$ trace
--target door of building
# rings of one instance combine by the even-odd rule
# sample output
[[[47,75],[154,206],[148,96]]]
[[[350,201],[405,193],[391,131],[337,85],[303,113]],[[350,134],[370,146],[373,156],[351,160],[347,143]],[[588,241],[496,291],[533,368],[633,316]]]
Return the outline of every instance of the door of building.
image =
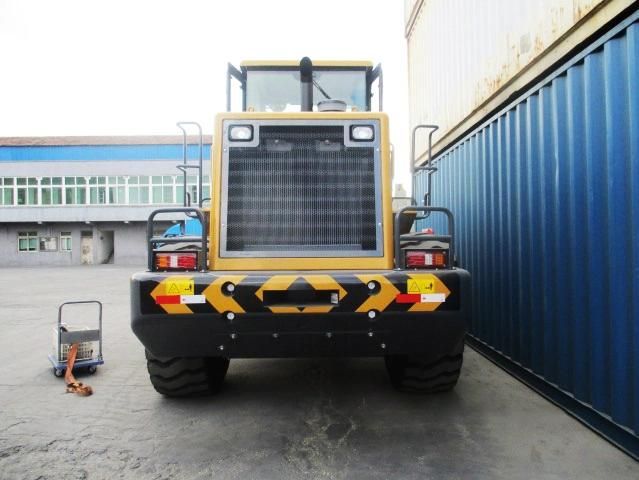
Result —
[[[89,265],[89,264],[93,264],[93,233],[90,231],[83,231],[81,234],[81,263]]]

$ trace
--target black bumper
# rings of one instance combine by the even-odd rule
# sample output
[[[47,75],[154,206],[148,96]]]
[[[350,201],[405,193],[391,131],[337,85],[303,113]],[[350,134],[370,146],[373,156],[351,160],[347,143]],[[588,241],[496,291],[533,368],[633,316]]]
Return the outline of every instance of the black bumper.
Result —
[[[464,269],[427,272],[400,271],[324,272],[217,272],[170,274],[157,272],[134,274],[131,283],[132,329],[144,346],[157,356],[222,356],[233,358],[317,356],[379,356],[389,354],[416,354],[437,357],[447,354],[463,339],[470,313],[470,276]],[[228,284],[233,284],[233,293],[228,291]]]

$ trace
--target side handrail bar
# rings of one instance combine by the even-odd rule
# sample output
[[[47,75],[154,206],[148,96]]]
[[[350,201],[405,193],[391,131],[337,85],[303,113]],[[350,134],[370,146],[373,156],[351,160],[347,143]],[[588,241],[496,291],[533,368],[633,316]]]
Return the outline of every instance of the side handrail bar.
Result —
[[[201,245],[200,249],[202,254],[198,258],[199,263],[198,267],[200,271],[205,271],[208,254],[207,235],[207,231],[204,214],[199,208],[191,207],[172,207],[168,208],[163,208],[155,210],[150,214],[147,223],[147,230],[146,234],[147,240],[147,253],[148,271],[154,271],[153,266],[153,255],[155,245],[159,243],[177,243],[185,241],[199,241]],[[202,233],[200,237],[193,236],[175,237],[157,237],[153,235],[153,230],[154,220],[157,215],[167,213],[183,213],[191,217],[196,216],[202,227]]]
[[[198,122],[191,121],[176,122],[177,127],[182,130],[183,138],[183,163],[176,168],[180,169],[183,173],[184,201],[184,207],[190,206],[190,199],[187,204],[187,175],[186,168],[194,168],[198,169],[198,203],[201,208],[202,187],[203,188],[202,182],[203,156],[203,134],[201,125]],[[198,166],[188,165],[187,152],[188,148],[187,133],[184,127],[186,125],[190,125],[194,126],[198,129],[199,139],[199,147]]]
[[[410,166],[412,194],[415,195],[416,185],[416,172],[420,171],[424,171],[428,172],[426,193],[425,193],[423,202],[425,206],[430,206],[432,187],[432,174],[438,169],[432,166],[432,138],[435,132],[439,129],[439,125],[429,124],[419,124],[414,127],[412,131],[411,154],[411,161]],[[416,157],[416,140],[417,130],[424,129],[430,130],[428,136],[428,158],[425,166],[415,167]],[[425,215],[417,219],[423,219],[429,216]]]
[[[448,224],[448,234],[450,238],[449,252],[447,264],[447,268],[451,268],[454,264],[454,242],[455,238],[454,225],[454,217],[452,213],[449,209],[443,207],[421,206],[406,206],[398,211],[394,223],[394,244],[395,266],[396,269],[402,269],[401,254],[401,242],[402,236],[400,233],[400,217],[405,212],[414,211],[428,212],[426,213],[438,212],[443,213],[447,216]]]

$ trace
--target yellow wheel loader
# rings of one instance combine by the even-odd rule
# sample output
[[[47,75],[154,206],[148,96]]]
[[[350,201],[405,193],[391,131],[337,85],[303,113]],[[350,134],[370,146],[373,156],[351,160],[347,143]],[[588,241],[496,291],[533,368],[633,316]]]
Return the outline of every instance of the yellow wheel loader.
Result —
[[[388,116],[381,112],[381,67],[360,61],[312,61],[306,57],[300,61],[249,61],[237,68],[229,65],[227,84],[227,111],[216,116],[211,158],[212,176],[210,209],[189,206],[155,210],[148,223],[148,271],[134,274],[131,284],[132,329],[145,348],[151,382],[157,391],[168,396],[187,396],[217,391],[222,385],[231,358],[326,356],[383,356],[393,386],[404,391],[433,392],[450,390],[456,383],[461,369],[465,331],[470,313],[470,275],[455,265],[453,217],[447,209],[413,204],[392,212],[392,166]],[[202,225],[201,233],[168,237],[155,234],[157,221],[161,216],[186,215]],[[447,233],[410,232],[414,218],[442,215],[447,218]],[[230,112],[234,100],[242,103],[241,111]],[[241,96],[233,96],[233,85],[240,85]]]

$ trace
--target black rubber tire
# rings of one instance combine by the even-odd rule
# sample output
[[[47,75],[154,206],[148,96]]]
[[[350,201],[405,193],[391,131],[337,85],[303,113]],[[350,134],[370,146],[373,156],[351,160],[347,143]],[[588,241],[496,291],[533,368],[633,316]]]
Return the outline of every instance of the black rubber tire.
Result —
[[[463,361],[463,355],[464,343],[462,342],[448,355],[435,359],[420,356],[398,355],[390,355],[385,357],[386,367],[393,385],[398,391],[413,393],[434,393],[450,391],[455,387],[459,377]]]
[[[227,372],[230,361],[226,358],[220,357],[185,357],[163,358],[156,357],[146,350],[147,367],[152,385],[158,393],[170,397],[179,397],[200,396],[215,393],[220,390]]]

